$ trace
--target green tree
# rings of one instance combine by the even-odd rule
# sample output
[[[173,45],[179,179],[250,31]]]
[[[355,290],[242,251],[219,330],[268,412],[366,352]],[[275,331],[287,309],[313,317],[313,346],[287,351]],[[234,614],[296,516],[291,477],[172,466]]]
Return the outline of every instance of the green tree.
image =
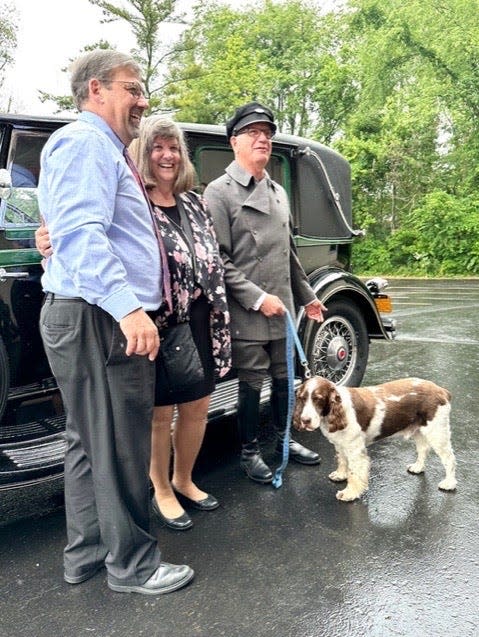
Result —
[[[161,96],[163,89],[162,79],[169,56],[172,54],[173,44],[164,45],[159,37],[160,27],[165,24],[183,22],[183,15],[177,11],[178,0],[126,0],[121,5],[103,0],[88,0],[91,4],[98,7],[101,11],[103,16],[101,23],[125,22],[131,30],[136,44],[131,53],[143,70],[143,79],[146,91],[146,95],[150,103],[150,111],[154,112],[160,108]],[[73,110],[73,104],[70,96],[58,96],[42,93],[42,101],[50,100],[56,103],[59,110]],[[111,44],[104,40],[97,43],[85,46],[80,53],[97,48],[112,48]],[[61,70],[67,71],[67,68]]]
[[[178,0],[129,0],[120,5],[103,0],[88,0],[91,4],[100,8],[104,16],[101,22],[108,23],[119,21],[125,21],[131,30],[137,46],[131,52],[144,71],[144,80],[147,96],[151,101],[150,107],[153,111],[160,100],[159,95],[163,89],[161,78],[164,72],[164,65],[172,53],[172,46],[163,44],[159,37],[160,26],[166,23],[184,22],[184,16],[177,11]]]
[[[174,54],[168,78],[171,83],[164,102],[178,113],[178,119],[217,123],[223,121],[239,103],[254,98],[269,105],[276,111],[279,127],[282,131],[303,135],[314,135],[330,142],[340,129],[342,121],[354,105],[355,90],[348,66],[337,54],[337,39],[341,24],[334,15],[323,15],[314,4],[303,0],[287,0],[283,2],[265,0],[236,8],[209,3],[197,7],[194,20],[182,37],[182,49]]]
[[[478,148],[477,113],[479,42],[476,35],[479,31],[478,3],[461,0],[410,0],[406,3],[396,0],[351,0],[345,18],[349,23],[349,35],[342,45],[351,51],[358,90],[356,111],[347,121],[339,147],[352,162],[354,182],[354,198],[356,215],[371,233],[364,243],[355,247],[356,257],[361,260],[369,250],[368,246],[391,241],[396,254],[402,254],[405,264],[413,265],[407,254],[397,250],[398,237],[404,238],[411,254],[422,254],[424,246],[417,245],[407,228],[414,211],[425,213],[428,194],[434,192],[457,194],[457,213],[465,214],[464,202],[477,186],[478,172],[475,166]],[[439,260],[441,251],[435,242],[435,258]],[[451,230],[451,247],[456,240]],[[448,204],[453,205],[455,197]]]
[[[17,45],[17,31],[16,14],[12,5],[5,3],[0,3],[0,32],[0,89],[3,85],[5,80],[5,73],[8,67],[13,61],[13,55]],[[8,108],[8,104],[3,104],[2,108]]]
[[[401,230],[391,236],[389,244],[393,267],[407,267],[407,270],[428,275],[479,275],[479,199],[476,194],[465,197],[458,197],[442,191],[434,191],[425,196],[423,204],[411,212]]]

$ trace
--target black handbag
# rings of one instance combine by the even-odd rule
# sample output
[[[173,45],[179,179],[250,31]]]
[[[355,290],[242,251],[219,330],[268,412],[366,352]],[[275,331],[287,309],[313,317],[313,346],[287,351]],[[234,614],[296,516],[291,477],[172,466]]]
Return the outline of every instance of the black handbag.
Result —
[[[173,326],[160,329],[160,350],[158,356],[159,372],[161,381],[167,385],[167,389],[171,392],[177,389],[181,389],[197,383],[204,379],[204,372],[200,357],[188,321]]]

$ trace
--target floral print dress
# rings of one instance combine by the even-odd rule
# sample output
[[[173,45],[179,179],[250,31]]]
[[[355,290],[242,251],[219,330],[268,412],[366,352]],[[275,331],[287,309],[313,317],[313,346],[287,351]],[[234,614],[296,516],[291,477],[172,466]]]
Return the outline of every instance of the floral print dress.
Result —
[[[190,224],[194,253],[191,252],[188,234],[158,206],[152,204],[159,230],[163,239],[168,258],[173,306],[172,311],[162,306],[156,321],[160,329],[172,325],[189,320],[191,304],[203,294],[207,299],[209,307],[209,320],[212,349],[216,375],[221,378],[231,369],[231,346],[229,326],[230,318],[225,294],[224,273],[212,221],[204,199],[192,191],[176,196],[177,207],[182,207]]]

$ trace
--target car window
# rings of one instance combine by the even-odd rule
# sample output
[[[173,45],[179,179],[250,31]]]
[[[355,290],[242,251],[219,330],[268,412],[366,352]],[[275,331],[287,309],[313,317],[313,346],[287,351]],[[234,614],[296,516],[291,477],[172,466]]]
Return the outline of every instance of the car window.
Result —
[[[219,148],[215,148],[211,147],[199,147],[195,154],[194,160],[198,175],[201,189],[202,191],[213,180],[222,175],[225,169],[233,159],[233,153],[231,149]],[[288,173],[285,169],[285,163],[282,156],[273,154],[267,166],[267,170],[272,179],[284,186],[289,192],[289,184]]]
[[[7,162],[7,169],[11,172],[12,190],[10,196],[1,202],[0,213],[4,226],[37,225],[40,221],[40,213],[38,207],[36,191],[40,169],[40,153],[50,134],[42,132],[33,132],[13,129],[10,144],[9,156]]]
[[[39,225],[40,221],[40,214],[38,206],[36,189],[28,188],[13,188],[11,196],[7,199],[3,200],[0,205],[0,215],[3,221],[3,226]]]
[[[47,133],[13,130],[10,146],[10,153],[7,164],[12,176],[12,184],[15,187],[28,188],[35,188],[38,184],[38,178],[40,170],[40,157],[41,151],[49,135]]]

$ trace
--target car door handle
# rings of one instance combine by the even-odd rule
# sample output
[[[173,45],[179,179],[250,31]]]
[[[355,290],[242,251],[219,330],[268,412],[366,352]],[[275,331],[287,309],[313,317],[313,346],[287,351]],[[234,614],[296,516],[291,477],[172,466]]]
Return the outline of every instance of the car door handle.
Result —
[[[4,268],[0,268],[0,282],[4,282],[8,278],[23,278],[28,277],[30,273],[28,272],[9,272]]]

